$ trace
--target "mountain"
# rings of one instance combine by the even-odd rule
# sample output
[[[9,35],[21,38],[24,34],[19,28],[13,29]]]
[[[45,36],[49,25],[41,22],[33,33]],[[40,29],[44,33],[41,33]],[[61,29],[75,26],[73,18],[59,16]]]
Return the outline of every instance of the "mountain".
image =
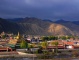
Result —
[[[12,33],[10,32],[17,33],[18,31],[23,32],[20,30],[20,26],[18,24],[11,22],[8,21],[4,19],[0,18],[0,33],[4,31],[8,33]]]
[[[74,35],[73,31],[72,31],[68,28],[62,25],[58,24],[51,24],[49,27],[48,32],[49,32],[55,35]]]
[[[79,25],[79,21],[73,21],[72,23],[77,24],[75,25]]]
[[[25,17],[27,18],[25,18],[22,20],[18,22],[17,22],[22,28],[26,33],[27,34],[29,34],[32,35],[30,34],[35,35],[51,35],[46,31],[50,24],[49,22],[44,22],[43,20],[36,18],[32,17],[32,18]]]
[[[48,22],[52,22],[53,24],[53,21],[52,20],[44,19],[46,20],[42,20],[46,22],[47,21]]]
[[[58,21],[60,22],[54,22],[47,20],[42,20],[37,18],[31,17],[32,18],[27,17],[26,18],[14,19],[10,20],[12,19],[7,20],[5,19],[1,19],[0,17],[0,32],[5,31],[3,32],[8,32],[17,33],[18,31],[22,34],[33,35],[74,35],[75,33],[74,32],[75,30],[76,32],[79,28],[75,28],[78,29],[76,30],[72,28],[73,26],[72,27],[68,26],[68,25],[73,22],[68,22],[67,20],[66,24],[64,20],[64,22],[60,21],[62,22]],[[74,24],[75,27],[79,25],[76,25]]]
[[[61,19],[54,22],[55,23],[59,23],[57,24],[61,23],[59,24],[64,23],[68,23],[72,21],[66,21],[62,19]]]
[[[14,22],[18,22],[24,19],[22,18],[15,18],[11,19],[6,19],[7,21]]]
[[[71,31],[74,31],[72,32],[76,34],[74,35],[79,35],[79,24],[78,23],[79,21],[69,21],[61,20],[63,21],[60,20],[53,22],[59,24],[66,26],[64,27],[68,27]]]

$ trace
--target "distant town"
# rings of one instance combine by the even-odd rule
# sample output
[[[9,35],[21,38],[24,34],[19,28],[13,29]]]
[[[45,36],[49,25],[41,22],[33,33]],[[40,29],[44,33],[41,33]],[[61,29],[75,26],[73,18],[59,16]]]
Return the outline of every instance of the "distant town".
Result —
[[[26,53],[30,54],[28,53],[32,54],[36,54],[36,53],[40,54],[44,52],[46,51],[44,50],[51,52],[51,51],[56,53],[57,54],[59,50],[61,52],[66,50],[67,52],[67,50],[72,51],[76,49],[79,49],[79,37],[77,36],[40,36],[26,35],[20,35],[20,32],[17,32],[17,35],[15,35],[12,33],[10,34],[3,32],[0,34],[0,53],[1,51],[0,55],[1,54],[3,53],[5,55],[6,54],[12,54],[10,53],[17,54]],[[6,52],[8,53],[4,53],[2,52]]]

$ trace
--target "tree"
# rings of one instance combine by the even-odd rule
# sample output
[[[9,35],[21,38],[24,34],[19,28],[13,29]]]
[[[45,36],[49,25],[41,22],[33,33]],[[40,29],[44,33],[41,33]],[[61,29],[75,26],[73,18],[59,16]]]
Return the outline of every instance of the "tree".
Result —
[[[49,36],[49,40],[54,40],[54,36]]]
[[[28,44],[28,48],[33,48],[32,44]]]
[[[49,36],[49,38],[48,36],[49,40],[58,40],[58,37],[56,36]]]
[[[45,42],[43,42],[42,41],[41,46],[46,49],[48,44],[47,44],[46,40]]]
[[[58,38],[59,37],[55,36],[55,40],[58,40]]]
[[[2,39],[5,39],[6,37],[6,35],[2,35]]]
[[[56,42],[51,42],[53,43],[51,44],[56,46],[56,54],[58,51],[58,44],[60,43]]]
[[[70,39],[72,37],[70,36],[66,36],[66,39]]]
[[[21,48],[28,48],[28,43],[24,40],[23,39],[20,45]]]
[[[40,38],[45,41],[45,40],[49,40],[50,39],[46,36]]]
[[[46,39],[46,41],[49,40],[58,40],[58,37],[56,36],[45,36],[41,38],[41,39],[45,41]]]
[[[66,40],[66,36],[63,36],[59,38],[62,38],[60,39]]]

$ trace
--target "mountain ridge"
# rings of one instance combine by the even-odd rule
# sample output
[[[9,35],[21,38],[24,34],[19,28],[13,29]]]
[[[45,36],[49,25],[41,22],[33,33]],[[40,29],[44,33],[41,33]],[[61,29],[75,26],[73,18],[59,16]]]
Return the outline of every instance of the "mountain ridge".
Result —
[[[78,33],[79,28],[75,28],[78,27],[79,27],[78,25],[72,22],[66,21],[66,22],[61,20],[56,22],[55,20],[55,22],[47,20],[46,21],[44,20],[32,17],[32,18],[27,17],[25,18],[21,18],[20,20],[18,19],[14,19],[14,21],[12,20],[13,21],[10,20],[4,19],[3,18],[4,22],[2,22],[1,20],[2,20],[1,18],[0,20],[1,23],[3,23],[5,22],[5,24],[1,24],[3,25],[0,24],[1,27],[0,28],[0,32],[5,31],[6,32],[10,32],[17,33],[18,31],[22,33],[22,34],[33,35],[79,35],[75,33]],[[4,28],[5,26],[5,30]]]

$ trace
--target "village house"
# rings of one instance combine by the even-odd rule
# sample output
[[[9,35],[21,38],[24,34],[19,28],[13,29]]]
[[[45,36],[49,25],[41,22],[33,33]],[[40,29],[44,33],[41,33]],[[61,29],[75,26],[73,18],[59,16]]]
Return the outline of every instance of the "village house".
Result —
[[[48,41],[48,49],[55,49],[57,47],[54,45],[52,45],[52,42],[58,42],[58,46],[57,44],[58,49],[78,49],[79,47],[79,40],[77,39],[78,40],[70,39],[68,40],[56,40]]]

